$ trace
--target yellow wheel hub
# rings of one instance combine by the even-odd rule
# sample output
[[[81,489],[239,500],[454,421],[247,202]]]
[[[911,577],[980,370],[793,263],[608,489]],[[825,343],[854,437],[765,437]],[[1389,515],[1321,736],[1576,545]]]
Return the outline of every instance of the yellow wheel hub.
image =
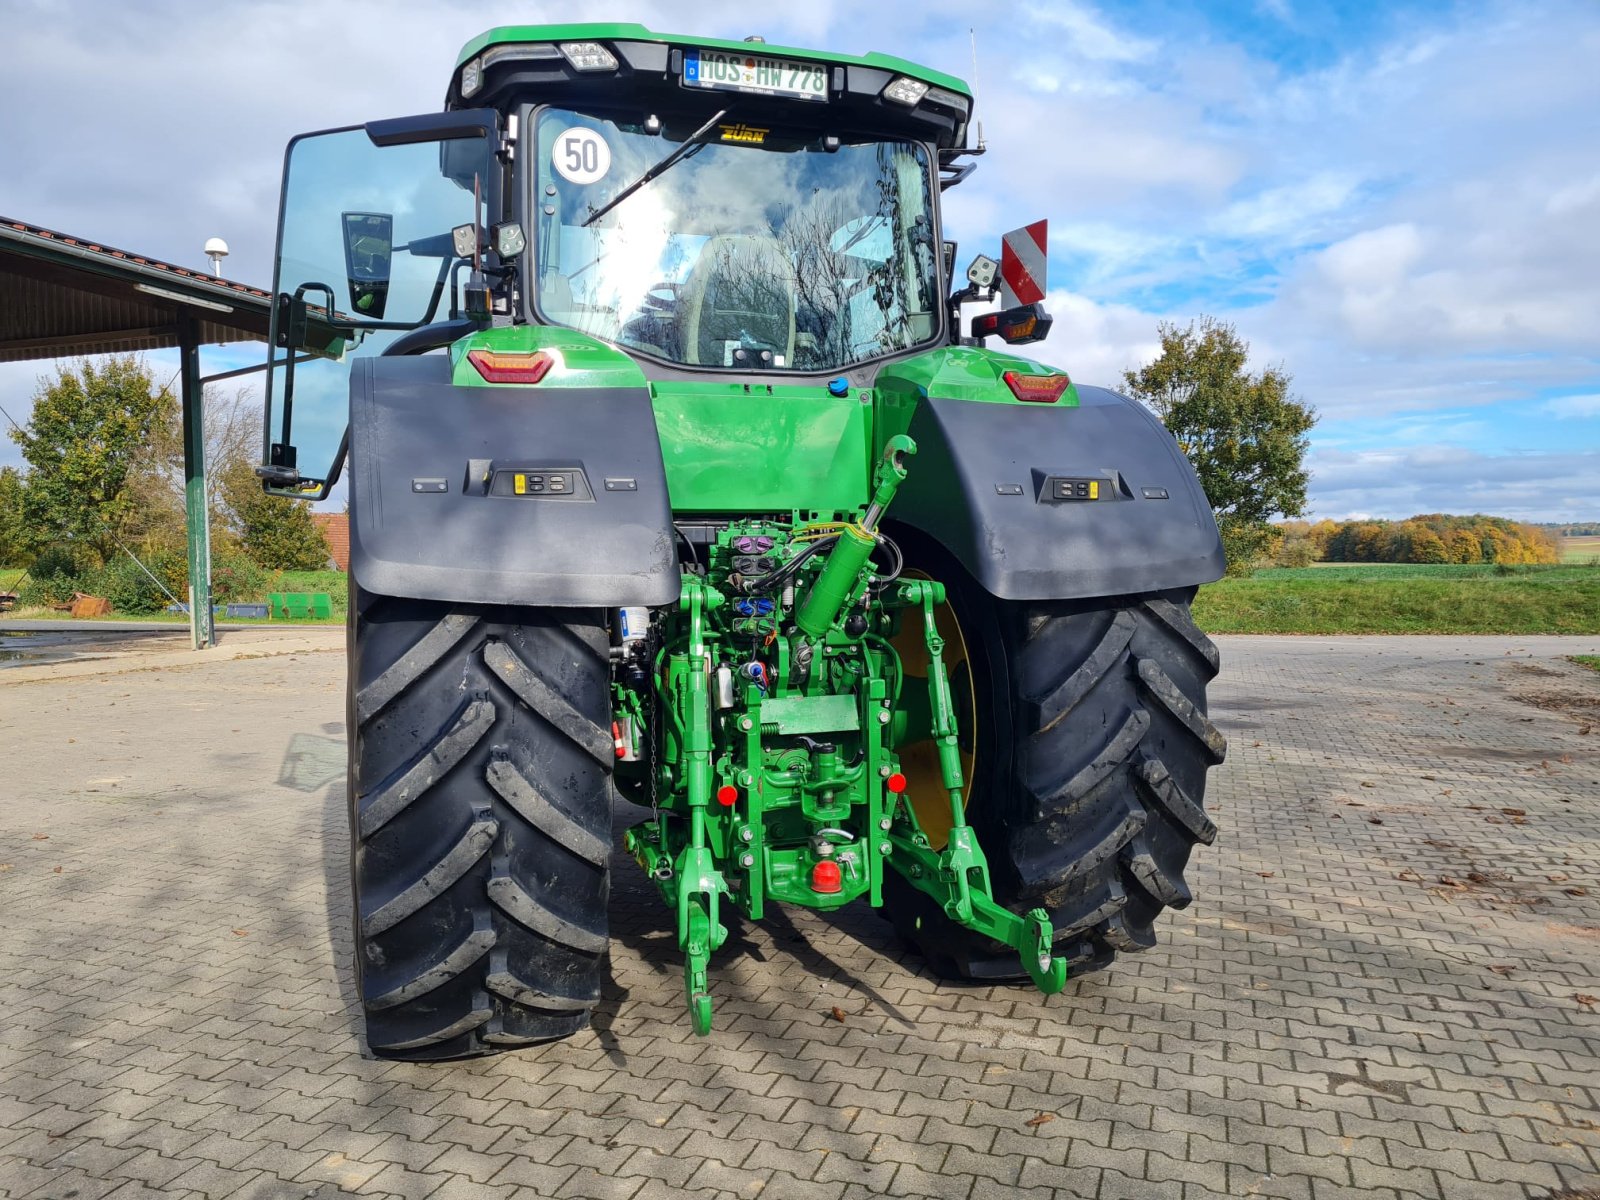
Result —
[[[898,748],[901,770],[907,780],[906,795],[918,822],[934,850],[945,847],[953,823],[949,795],[944,786],[936,746],[930,736],[919,740],[905,743]],[[942,658],[954,692],[964,687],[965,695],[955,694],[956,708],[971,714],[971,722],[975,725],[977,710],[975,687],[964,634],[948,602],[935,610],[935,622],[945,642]],[[900,629],[892,640],[904,673],[904,689],[926,685],[929,657],[918,609],[908,609],[903,612]],[[976,729],[963,727],[959,732],[963,746],[961,753],[965,803],[970,807],[974,786]],[[928,579],[932,578],[918,570],[906,570],[905,577]],[[967,663],[964,685],[957,669]]]

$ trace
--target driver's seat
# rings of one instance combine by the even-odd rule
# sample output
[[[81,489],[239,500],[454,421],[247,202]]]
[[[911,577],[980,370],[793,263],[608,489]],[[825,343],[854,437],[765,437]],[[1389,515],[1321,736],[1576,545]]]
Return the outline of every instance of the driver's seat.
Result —
[[[779,240],[768,235],[717,235],[708,239],[680,291],[678,302],[685,360],[691,365],[734,366],[733,350],[771,350],[775,365],[792,366],[796,333],[796,271]]]

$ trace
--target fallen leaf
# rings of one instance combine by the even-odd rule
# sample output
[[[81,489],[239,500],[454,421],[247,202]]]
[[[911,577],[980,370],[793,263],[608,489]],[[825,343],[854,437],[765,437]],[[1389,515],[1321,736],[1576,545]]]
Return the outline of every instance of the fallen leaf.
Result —
[[[1600,1003],[1600,997],[1595,996],[1583,993],[1576,993],[1573,998],[1581,1005],[1587,1007],[1593,1007],[1596,1003]]]
[[[1269,871],[1260,871],[1256,873],[1263,878],[1272,878],[1275,876],[1275,872]]]
[[[1375,788],[1376,785],[1374,783],[1367,781],[1361,781],[1360,786],[1364,788]]]
[[[1428,781],[1436,781],[1436,777],[1428,774],[1424,774],[1419,777],[1423,780]]]
[[[1383,825],[1384,821],[1380,818],[1375,816],[1367,817],[1369,823],[1376,825]]]
[[[249,931],[244,929],[236,929],[231,930],[233,934],[240,937],[247,936]]]
[[[59,874],[63,873],[63,867],[58,865],[59,866],[54,867],[52,873]]]
[[[1421,876],[1415,872],[1410,870],[1405,870],[1398,873],[1396,878],[1404,881],[1413,882],[1421,882]]]
[[[1514,817],[1527,815],[1524,809],[1508,807],[1503,807],[1500,811],[1505,815]]]
[[[1570,764],[1573,760],[1570,754],[1563,753],[1559,756],[1558,761],[1564,764]]]
[[[1588,889],[1580,886],[1576,886],[1563,889],[1564,894],[1575,897],[1582,897],[1588,895]]]
[[[1557,873],[1546,876],[1549,882],[1565,882],[1569,880],[1570,876],[1564,873]]]
[[[1028,1120],[1024,1124],[1028,1127],[1033,1128],[1037,1128],[1056,1119],[1055,1113],[1039,1112],[1036,1116]]]
[[[1491,815],[1484,818],[1487,823],[1496,824],[1496,825],[1505,823],[1500,817]]]
[[[845,1015],[842,1009],[837,1006],[831,1007],[831,1017],[836,1021],[840,1023],[845,1023]]]
[[[32,840],[38,841],[49,840],[49,836],[41,833],[36,833],[32,836]]]
[[[1509,976],[1515,968],[1513,964],[1492,964],[1489,968],[1491,971],[1502,976]]]
[[[1592,729],[1592,725],[1587,724],[1580,726],[1579,735],[1589,735]]]
[[[1262,746],[1263,743],[1258,740],[1253,742],[1253,748]]]
[[[12,863],[0,863],[0,872],[8,871],[14,868]]]

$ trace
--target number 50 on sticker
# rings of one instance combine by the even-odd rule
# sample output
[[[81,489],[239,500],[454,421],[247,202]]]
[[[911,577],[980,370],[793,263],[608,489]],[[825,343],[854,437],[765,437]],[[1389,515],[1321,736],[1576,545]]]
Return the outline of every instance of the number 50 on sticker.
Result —
[[[607,174],[611,161],[611,151],[605,140],[597,131],[588,128],[574,127],[563,132],[556,138],[552,154],[553,167],[561,177],[575,184],[588,185],[597,182]]]

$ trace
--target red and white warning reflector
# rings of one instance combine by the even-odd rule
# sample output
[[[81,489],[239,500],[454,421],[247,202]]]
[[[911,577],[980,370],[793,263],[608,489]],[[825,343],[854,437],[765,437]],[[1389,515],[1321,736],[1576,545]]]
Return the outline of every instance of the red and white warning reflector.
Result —
[[[1000,272],[1000,306],[1004,309],[1043,301],[1047,285],[1047,220],[1041,220],[1004,234],[1002,241],[1002,252]]]

